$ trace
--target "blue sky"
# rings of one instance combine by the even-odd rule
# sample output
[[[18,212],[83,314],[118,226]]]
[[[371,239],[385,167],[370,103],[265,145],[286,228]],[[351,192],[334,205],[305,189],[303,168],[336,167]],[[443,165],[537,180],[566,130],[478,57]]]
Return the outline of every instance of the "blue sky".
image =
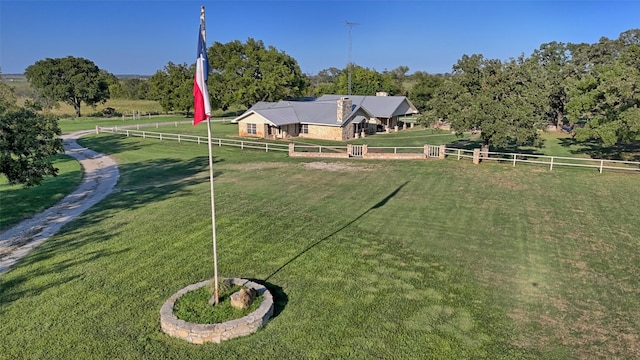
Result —
[[[0,0],[0,68],[4,74],[23,73],[25,68],[41,59],[74,56],[89,59],[101,68],[117,75],[126,74],[150,75],[161,69],[169,62],[190,64],[195,61],[200,5],[205,5],[207,22],[207,44],[254,38],[283,51],[297,60],[303,72],[312,74],[329,67],[344,68],[349,59],[349,29],[345,21],[359,23],[353,27],[351,60],[356,64],[381,71],[390,70],[402,65],[410,67],[410,72],[425,71],[432,73],[449,72],[453,64],[465,54],[481,53],[488,58],[506,59],[524,54],[528,55],[542,44],[553,41],[595,43],[603,36],[614,39],[623,31],[640,27],[640,1],[483,1],[477,0],[455,1],[405,1],[399,0],[373,1],[251,1],[233,0],[211,1],[155,1],[151,0],[109,1],[60,1]]]

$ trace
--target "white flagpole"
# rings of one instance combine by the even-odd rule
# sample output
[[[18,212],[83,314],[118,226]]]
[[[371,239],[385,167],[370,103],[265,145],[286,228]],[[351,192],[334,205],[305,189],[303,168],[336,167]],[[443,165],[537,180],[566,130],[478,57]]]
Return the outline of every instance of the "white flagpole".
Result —
[[[207,119],[208,140],[209,162],[210,189],[212,229],[214,270],[214,304],[217,305],[219,301],[218,278],[217,253],[216,236],[215,206],[214,195],[214,181],[213,162],[212,141],[211,122],[211,118]],[[201,11],[200,18],[202,26],[203,38],[206,45],[205,16],[204,6],[201,6]]]

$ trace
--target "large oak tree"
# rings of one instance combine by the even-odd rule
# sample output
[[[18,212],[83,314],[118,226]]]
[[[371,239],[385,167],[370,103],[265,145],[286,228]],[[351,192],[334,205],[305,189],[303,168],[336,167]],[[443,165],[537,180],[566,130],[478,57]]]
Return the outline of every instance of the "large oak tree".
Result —
[[[209,93],[212,98],[212,106],[216,106],[225,110],[234,105],[243,105],[248,107],[259,101],[275,101],[303,96],[309,81],[303,75],[296,60],[290,56],[272,46],[266,47],[262,41],[250,38],[244,43],[237,40],[224,44],[216,41],[208,50],[208,57],[211,73],[208,80]]]
[[[484,156],[491,146],[528,145],[534,144],[538,138],[538,126],[541,120],[545,94],[540,89],[540,66],[522,57],[504,62],[493,59],[486,59],[482,55],[476,54],[471,56],[464,55],[453,67],[453,74],[444,81],[428,104],[431,109],[430,123],[442,119],[449,122],[458,135],[473,129],[481,130],[481,137]]]
[[[47,58],[27,67],[25,74],[32,88],[36,90],[39,96],[44,97],[50,103],[61,101],[73,106],[77,116],[81,117],[81,102],[91,106],[105,102],[109,97],[109,87],[104,75],[98,67],[91,60],[69,56],[64,58]]]

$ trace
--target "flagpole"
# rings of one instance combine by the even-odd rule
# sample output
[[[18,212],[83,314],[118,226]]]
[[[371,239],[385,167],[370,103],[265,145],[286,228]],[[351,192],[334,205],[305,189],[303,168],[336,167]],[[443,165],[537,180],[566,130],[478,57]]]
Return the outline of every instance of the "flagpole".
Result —
[[[208,138],[209,158],[210,193],[211,201],[212,223],[213,252],[214,266],[214,284],[215,288],[214,292],[215,300],[214,304],[218,304],[219,299],[218,286],[218,274],[217,257],[216,234],[215,208],[214,197],[214,177],[213,166],[212,143],[211,121],[210,117],[207,121]]]
[[[212,232],[214,269],[214,305],[217,305],[219,301],[218,278],[217,253],[216,234],[215,208],[214,191],[214,183],[213,160],[212,141],[211,120],[210,116],[207,120],[208,141],[209,161],[210,193],[211,205]],[[202,26],[202,35],[206,45],[205,14],[204,6],[201,6],[201,11],[200,18]]]

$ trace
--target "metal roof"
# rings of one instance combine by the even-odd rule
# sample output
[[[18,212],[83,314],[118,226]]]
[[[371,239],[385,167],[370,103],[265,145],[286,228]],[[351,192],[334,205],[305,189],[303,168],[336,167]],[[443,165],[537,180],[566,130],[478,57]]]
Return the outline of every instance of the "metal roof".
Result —
[[[367,109],[374,117],[387,118],[400,115],[416,114],[418,111],[408,99],[404,96],[372,96],[352,95],[348,97],[352,100],[354,104],[359,104]],[[335,101],[346,95],[326,94],[316,99],[316,102]]]
[[[255,104],[243,114],[236,118],[231,122],[236,123],[251,114],[258,114],[277,126],[300,123],[305,124],[318,124],[332,126],[343,126],[353,121],[360,122],[367,117],[389,118],[393,116],[418,113],[416,109],[406,97],[394,96],[348,96],[352,101],[352,113],[343,121],[337,121],[337,101],[346,96],[342,95],[324,95],[314,101],[291,101],[269,102],[259,102]]]

